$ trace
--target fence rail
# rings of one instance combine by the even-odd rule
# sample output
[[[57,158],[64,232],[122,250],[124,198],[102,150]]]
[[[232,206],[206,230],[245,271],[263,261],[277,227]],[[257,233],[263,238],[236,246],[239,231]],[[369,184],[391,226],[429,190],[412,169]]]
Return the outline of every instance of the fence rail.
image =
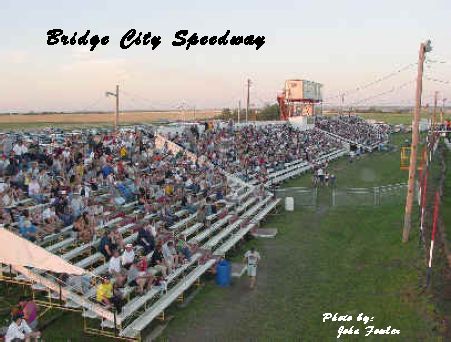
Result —
[[[325,197],[321,196],[322,205],[327,204],[331,207],[352,206],[356,207],[361,206],[379,206],[389,204],[401,204],[405,199],[407,188],[407,183],[400,183],[381,186],[364,188],[327,188],[322,190],[329,191],[330,197]],[[318,188],[296,187],[291,187],[275,190],[275,196],[283,200],[288,197],[293,197],[295,208],[310,207],[318,206]],[[323,202],[328,200],[328,203]]]

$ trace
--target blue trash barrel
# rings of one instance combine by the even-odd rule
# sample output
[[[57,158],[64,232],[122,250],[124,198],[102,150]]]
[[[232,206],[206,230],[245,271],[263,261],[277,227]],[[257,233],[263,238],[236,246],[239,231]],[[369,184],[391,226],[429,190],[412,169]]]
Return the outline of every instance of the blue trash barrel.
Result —
[[[230,285],[231,281],[231,263],[226,260],[222,260],[217,264],[216,271],[216,284],[222,287],[226,287]]]

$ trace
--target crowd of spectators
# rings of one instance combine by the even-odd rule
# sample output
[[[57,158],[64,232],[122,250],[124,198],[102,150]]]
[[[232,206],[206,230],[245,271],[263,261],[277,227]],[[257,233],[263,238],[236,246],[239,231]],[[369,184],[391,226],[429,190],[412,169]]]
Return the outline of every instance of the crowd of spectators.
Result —
[[[206,217],[217,212],[220,202],[229,190],[225,176],[212,164],[195,162],[183,153],[174,154],[166,146],[156,149],[154,131],[147,129],[123,131],[119,133],[64,135],[64,139],[47,144],[40,144],[36,141],[25,141],[19,135],[1,135],[2,156],[0,166],[0,225],[14,231],[30,241],[40,244],[50,235],[60,233],[64,227],[71,227],[71,234],[78,246],[87,245],[102,253],[109,270],[96,290],[96,299],[103,304],[121,309],[120,289],[126,285],[134,286],[140,294],[155,286],[164,288],[165,278],[190,258],[196,246],[189,245],[183,237],[174,236],[168,229],[178,220],[177,211],[184,211],[196,215],[198,221],[208,225]],[[125,244],[121,231],[116,227],[105,225],[108,212],[123,216],[122,208],[129,204],[134,208],[135,224],[132,231],[137,233],[137,239],[131,244]]]
[[[388,125],[382,124],[372,124],[360,117],[353,115],[340,115],[338,116],[317,116],[315,122],[315,126],[320,129],[337,135],[346,139],[351,142],[367,146],[373,146],[387,141],[390,128]]]
[[[254,125],[235,126],[231,123],[206,126],[202,133],[195,124],[183,132],[167,135],[170,140],[192,152],[196,158],[182,151],[175,153],[166,144],[157,148],[155,132],[150,128],[123,129],[119,133],[86,131],[47,136],[43,144],[39,133],[27,139],[19,134],[0,134],[0,225],[37,244],[43,245],[46,237],[59,234],[69,227],[76,246],[88,246],[103,255],[102,261],[107,268],[95,290],[95,300],[120,312],[124,303],[122,289],[126,286],[134,287],[140,296],[153,287],[165,291],[167,277],[191,258],[197,247],[188,243],[185,236],[174,235],[170,228],[180,219],[180,211],[196,216],[196,221],[206,228],[210,225],[207,217],[217,213],[231,189],[222,169],[246,181],[255,180],[263,185],[269,173],[285,168],[286,163],[303,160],[315,165],[318,158],[342,147],[341,143],[320,130],[299,130],[288,124]],[[373,141],[375,132],[358,119],[342,117],[336,120],[319,119],[318,127],[342,135],[346,132],[351,137],[368,143]],[[105,224],[111,213],[124,217],[123,209],[128,205],[134,209],[133,231],[138,237],[131,243],[125,243],[123,233],[118,227]],[[318,164],[315,168],[318,182],[335,181]],[[17,313],[13,320],[25,335],[32,333],[23,322],[23,313]],[[86,291],[92,290],[88,282]]]
[[[236,126],[230,124],[226,125],[217,125],[201,133],[194,129],[183,131],[185,132],[168,135],[172,141],[190,150],[198,156],[203,156],[225,170],[240,177],[246,181],[257,179],[261,182],[265,181],[268,172],[283,169],[287,163],[299,160],[305,160],[313,163],[319,157],[335,149],[342,148],[341,144],[324,133],[318,130],[300,130],[288,124],[276,124]]]

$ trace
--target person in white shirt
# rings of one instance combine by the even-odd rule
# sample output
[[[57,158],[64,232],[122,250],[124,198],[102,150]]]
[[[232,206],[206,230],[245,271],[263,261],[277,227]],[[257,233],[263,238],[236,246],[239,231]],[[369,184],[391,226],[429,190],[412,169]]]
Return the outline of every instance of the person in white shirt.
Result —
[[[110,259],[108,266],[108,270],[111,275],[114,276],[115,280],[115,284],[119,287],[121,287],[124,283],[126,279],[126,278],[122,272],[121,265],[121,257],[118,250],[116,249],[115,249],[111,258]]]
[[[257,270],[257,266],[261,258],[259,253],[256,251],[254,247],[252,247],[251,250],[247,251],[244,256],[244,260],[247,264],[247,271],[248,275],[250,278],[250,287],[252,290],[255,286]]]
[[[123,253],[121,263],[122,261],[122,266],[128,269],[133,263],[135,257],[135,253],[132,244],[127,244]]]
[[[40,185],[37,180],[35,176],[33,176],[31,181],[28,186],[28,192],[29,196],[36,200],[39,204],[40,203],[43,201],[43,197],[41,193],[41,189]]]
[[[13,320],[9,327],[5,336],[5,342],[10,342],[18,340],[22,341],[26,341],[37,340],[41,335],[39,331],[33,332],[24,319],[22,314],[18,314],[13,317]]]
[[[28,153],[28,148],[24,145],[22,141],[19,141],[21,142],[15,144],[13,148],[13,151],[16,156],[21,157],[25,154]]]
[[[175,249],[173,241],[168,241],[168,242],[164,244],[162,248],[162,252],[166,262],[167,263],[169,268],[175,269],[178,265],[178,261],[179,262],[177,253]]]

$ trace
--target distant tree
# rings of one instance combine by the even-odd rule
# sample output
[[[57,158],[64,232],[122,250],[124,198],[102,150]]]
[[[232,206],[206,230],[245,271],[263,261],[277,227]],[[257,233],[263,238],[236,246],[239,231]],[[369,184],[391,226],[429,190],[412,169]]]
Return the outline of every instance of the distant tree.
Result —
[[[275,120],[279,120],[280,116],[279,108],[278,104],[266,104],[261,110],[258,114],[257,116],[257,120],[266,121]]]
[[[229,120],[232,116],[232,112],[231,112],[230,108],[223,108],[223,109],[221,113],[221,119],[225,120]]]

